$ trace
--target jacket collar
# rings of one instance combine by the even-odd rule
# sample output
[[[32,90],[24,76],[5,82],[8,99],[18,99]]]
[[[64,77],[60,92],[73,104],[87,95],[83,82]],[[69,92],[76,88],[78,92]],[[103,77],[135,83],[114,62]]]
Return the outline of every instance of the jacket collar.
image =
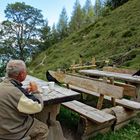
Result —
[[[8,81],[14,85],[16,86],[20,86],[21,88],[22,84],[22,83],[17,80],[16,80],[12,78],[6,77],[4,80],[4,82],[8,82]]]

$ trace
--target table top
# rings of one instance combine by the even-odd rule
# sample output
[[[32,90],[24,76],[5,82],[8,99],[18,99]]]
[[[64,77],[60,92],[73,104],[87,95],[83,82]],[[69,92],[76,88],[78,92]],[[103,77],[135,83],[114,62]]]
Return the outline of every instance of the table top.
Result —
[[[78,99],[80,94],[80,93],[73,91],[73,90],[62,87],[56,84],[55,83],[54,87],[55,88],[48,93],[44,94],[43,93],[41,94],[43,98],[44,102],[44,104],[55,104],[64,102],[69,101],[76,99]],[[29,75],[27,75],[27,76],[24,82],[23,81],[23,86],[27,87],[27,84],[28,86],[30,81],[35,81],[41,89],[42,86],[48,86],[48,83],[50,82],[45,81]]]
[[[120,80],[122,80],[133,83],[137,83],[140,84],[140,76],[133,76],[130,74],[119,73],[113,72],[104,71],[98,70],[93,70],[89,69],[91,70],[80,70],[79,73],[80,73],[91,76],[106,77],[112,78]]]

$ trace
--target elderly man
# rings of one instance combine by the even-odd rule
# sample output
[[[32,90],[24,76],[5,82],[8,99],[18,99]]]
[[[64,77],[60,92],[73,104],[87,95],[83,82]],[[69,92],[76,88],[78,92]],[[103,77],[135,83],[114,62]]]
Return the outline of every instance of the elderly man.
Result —
[[[30,115],[37,113],[41,111],[43,107],[43,102],[40,95],[39,95],[37,90],[35,86],[31,89],[32,93],[33,94],[29,94],[29,93],[26,89],[22,88],[22,86],[21,82],[25,80],[27,74],[26,69],[25,63],[23,61],[19,60],[12,60],[7,64],[6,71],[6,76],[4,80],[0,83],[0,139],[7,140],[21,140],[28,136],[33,140],[47,140],[48,130],[48,129],[47,125],[32,117],[34,115]]]

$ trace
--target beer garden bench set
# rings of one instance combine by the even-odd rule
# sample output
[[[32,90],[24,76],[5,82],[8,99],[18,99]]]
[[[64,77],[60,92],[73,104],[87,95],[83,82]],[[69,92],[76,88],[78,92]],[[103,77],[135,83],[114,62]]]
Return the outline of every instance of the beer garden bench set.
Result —
[[[120,128],[129,122],[132,118],[136,117],[140,110],[140,105],[139,101],[140,91],[140,78],[139,76],[135,77],[132,77],[131,74],[128,74],[128,71],[122,71],[124,72],[122,75],[121,71],[117,72],[109,72],[110,76],[109,76],[103,72],[108,73],[106,69],[105,71],[93,70],[82,70],[79,71],[80,75],[76,74],[64,73],[60,71],[48,71],[49,75],[54,79],[60,83],[64,84],[68,88],[75,91],[80,93],[84,93],[87,95],[91,95],[99,98],[96,107],[90,106],[77,100],[70,101],[62,103],[60,104],[67,108],[79,114],[80,115],[80,119],[78,125],[77,133],[82,140],[88,139],[90,137],[95,135],[100,132],[106,132],[110,130],[115,130]],[[112,107],[110,108],[102,108],[104,99],[107,100],[112,103]],[[120,82],[116,81],[116,79],[123,80],[124,80],[124,82]],[[127,99],[126,100],[125,96],[129,97],[134,100]],[[115,74],[115,77],[114,75],[110,74]],[[88,77],[91,76],[93,77]]]

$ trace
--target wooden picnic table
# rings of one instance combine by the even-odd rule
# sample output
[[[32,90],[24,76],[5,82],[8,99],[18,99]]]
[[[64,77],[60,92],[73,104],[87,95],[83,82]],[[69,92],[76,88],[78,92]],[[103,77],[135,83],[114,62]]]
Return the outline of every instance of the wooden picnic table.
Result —
[[[98,70],[80,70],[79,72],[83,74],[91,76],[104,77],[113,78],[117,80],[121,80],[132,83],[140,84],[140,76],[132,76],[131,74],[127,74],[112,72],[110,72]]]
[[[100,77],[104,78],[102,77],[106,77],[110,79],[119,80],[123,81],[127,83],[129,83],[136,86],[136,88],[137,96],[138,96],[136,100],[140,102],[140,76],[132,76],[131,74],[127,74],[121,73],[112,72],[97,70],[93,70],[89,69],[91,70],[79,70],[79,73],[90,76]]]
[[[60,124],[59,121],[56,120],[56,116],[59,114],[60,108],[60,104],[64,102],[70,101],[78,98],[80,94],[80,93],[73,91],[69,89],[67,89],[63,87],[61,87],[55,84],[54,89],[47,94],[48,93],[43,94],[43,93],[41,94],[44,102],[44,106],[43,110],[39,113],[35,115],[38,119],[45,123],[49,126],[49,132],[48,139],[51,140],[65,140],[64,136],[63,135],[62,129]],[[48,82],[45,81],[28,75],[22,85],[26,87],[29,83],[31,81],[35,81],[38,85],[40,87],[44,86],[48,86]]]

